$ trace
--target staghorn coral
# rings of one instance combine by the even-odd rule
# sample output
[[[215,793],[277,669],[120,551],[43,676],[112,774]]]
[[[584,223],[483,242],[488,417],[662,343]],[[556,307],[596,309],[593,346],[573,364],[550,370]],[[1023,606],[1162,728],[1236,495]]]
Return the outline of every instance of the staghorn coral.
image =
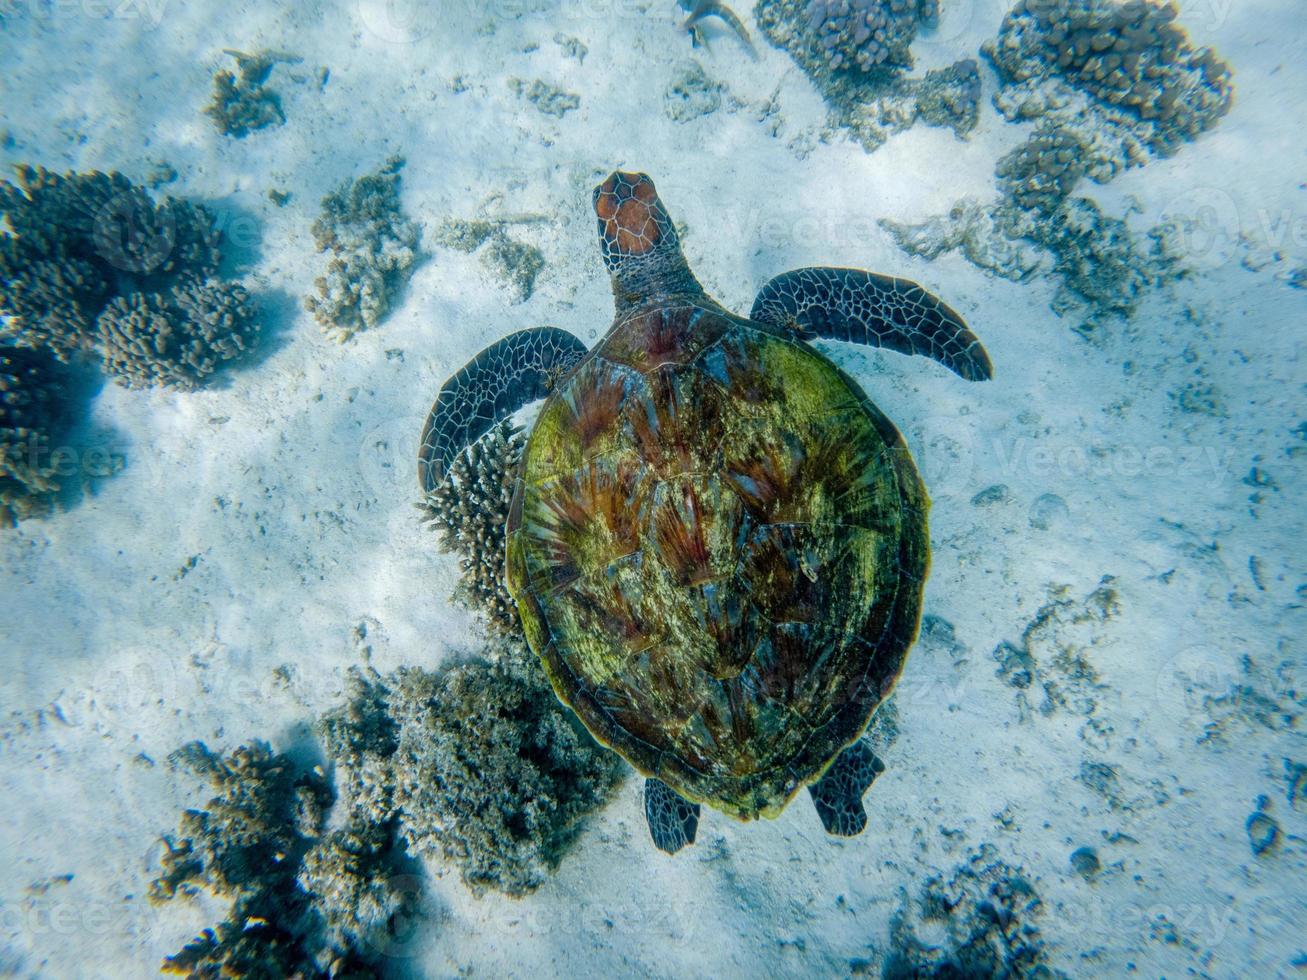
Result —
[[[301,59],[293,55],[268,51],[249,54],[230,49],[223,50],[237,62],[237,73],[224,69],[214,75],[214,91],[212,100],[204,111],[224,135],[241,138],[256,130],[281,125],[286,121],[279,94],[265,84],[277,63],[298,63]]]
[[[62,426],[66,391],[62,373],[50,352],[10,346],[0,346],[0,526],[9,526],[47,509],[50,495],[58,490],[58,469],[52,456],[52,439]]]
[[[0,183],[0,208],[13,235],[0,240],[0,310],[12,320],[5,333],[15,344],[47,349],[64,362],[82,354],[98,354],[106,370],[128,386],[163,384],[190,389],[204,381],[221,361],[229,360],[250,346],[260,330],[250,297],[239,285],[215,278],[221,258],[221,238],[211,212],[203,206],[170,198],[157,202],[119,173],[58,174],[27,166],[17,168],[18,184]]]
[[[203,889],[233,902],[227,920],[207,930],[163,963],[163,972],[196,978],[301,976],[307,978],[376,977],[379,959],[393,939],[393,923],[409,911],[413,897],[392,870],[390,828],[379,826],[338,830],[322,836],[331,791],[319,773],[299,776],[290,761],[259,741],[239,748],[224,758],[196,741],[173,753],[169,759],[206,777],[218,793],[203,808],[184,811],[177,843],[167,838],[162,874],[150,885],[149,899],[156,904]]]
[[[203,384],[221,363],[239,357],[252,346],[261,329],[248,293],[238,284],[215,279],[185,281],[163,293],[137,293],[113,299],[97,319],[104,369],[126,387],[162,386],[191,391]]]
[[[525,440],[518,430],[505,421],[481,438],[454,461],[448,478],[423,502],[430,525],[439,530],[441,549],[459,553],[462,573],[457,596],[468,605],[484,614],[492,632],[513,636],[521,629],[515,604],[505,585],[505,526]]]
[[[977,62],[968,58],[919,78],[904,77],[913,64],[909,48],[920,27],[932,23],[938,16],[937,0],[759,0],[754,15],[768,40],[791,55],[823,95],[835,124],[844,127],[870,152],[894,135],[919,122],[951,128],[962,139],[976,126],[981,85]]]
[[[1020,0],[1003,20],[998,36],[982,48],[1003,83],[994,100],[997,108],[1010,121],[1046,119],[1060,129],[1075,131],[1085,150],[1087,175],[1104,183],[1126,168],[1145,164],[1151,154],[1169,156],[1207,130],[1229,111],[1234,96],[1230,69],[1210,48],[1192,48],[1183,30],[1174,23],[1178,13],[1175,3],[1150,0]]]
[[[325,275],[315,281],[317,295],[307,297],[304,304],[328,333],[343,341],[358,331],[375,326],[389,311],[395,297],[412,274],[421,257],[418,248],[421,228],[402,213],[399,194],[402,157],[392,157],[375,173],[348,181],[322,199],[322,214],[313,222],[312,231],[317,249],[330,254]]]
[[[518,897],[538,887],[575,839],[586,815],[607,801],[622,769],[619,758],[598,745],[554,695],[537,663],[519,643],[486,649],[486,658],[442,667],[434,673],[407,667],[388,677],[352,675],[346,705],[324,718],[321,727],[342,788],[342,800],[352,821],[373,824],[393,821],[410,854],[452,862],[469,888],[479,895],[492,888]]]

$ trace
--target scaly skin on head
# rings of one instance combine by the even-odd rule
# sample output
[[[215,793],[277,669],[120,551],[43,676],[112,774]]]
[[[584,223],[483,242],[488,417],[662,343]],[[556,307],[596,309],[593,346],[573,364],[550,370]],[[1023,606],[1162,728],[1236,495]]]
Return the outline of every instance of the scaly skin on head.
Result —
[[[653,182],[647,175],[616,171],[594,190],[594,207],[597,215],[600,246],[605,266],[610,273],[618,315],[642,307],[662,306],[676,299],[703,301],[706,297],[683,256],[673,222],[658,196]]]

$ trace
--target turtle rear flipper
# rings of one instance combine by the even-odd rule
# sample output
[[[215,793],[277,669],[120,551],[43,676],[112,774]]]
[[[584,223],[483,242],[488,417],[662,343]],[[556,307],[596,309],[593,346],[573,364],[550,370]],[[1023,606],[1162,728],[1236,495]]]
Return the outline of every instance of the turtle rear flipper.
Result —
[[[789,271],[770,280],[757,295],[750,316],[752,320],[794,330],[806,339],[817,338],[845,341],[931,357],[969,381],[992,378],[992,367],[985,349],[958,314],[915,282],[853,269],[814,267]]]
[[[422,433],[419,455],[419,480],[424,492],[430,493],[440,484],[451,463],[459,453],[503,419],[530,402],[546,396],[556,382],[569,372],[588,352],[584,343],[572,334],[558,328],[544,327],[516,332],[487,347],[447,381],[438,394]]]
[[[644,796],[646,818],[653,841],[660,850],[672,854],[695,841],[701,805],[688,802],[666,784],[655,778],[646,779]]]
[[[862,738],[843,751],[820,779],[808,788],[819,816],[827,832],[839,836],[855,836],[865,829],[867,818],[861,797],[886,767]]]

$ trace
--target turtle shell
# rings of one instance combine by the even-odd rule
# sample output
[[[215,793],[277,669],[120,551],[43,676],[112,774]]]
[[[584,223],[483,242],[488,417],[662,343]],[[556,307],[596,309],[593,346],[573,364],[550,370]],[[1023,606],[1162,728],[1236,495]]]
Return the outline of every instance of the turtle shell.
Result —
[[[714,309],[687,306],[642,312],[620,323],[545,403],[529,439],[508,525],[508,580],[530,644],[540,657],[556,692],[599,740],[685,797],[744,819],[776,815],[800,787],[818,778],[840,751],[860,735],[896,680],[917,632],[928,560],[927,497],[900,433],[847,376],[813,348],[794,337]]]

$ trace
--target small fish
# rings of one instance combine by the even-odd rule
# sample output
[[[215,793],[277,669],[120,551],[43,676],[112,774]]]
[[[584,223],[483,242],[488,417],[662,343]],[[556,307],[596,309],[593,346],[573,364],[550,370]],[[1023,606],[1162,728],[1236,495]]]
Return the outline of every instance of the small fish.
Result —
[[[748,31],[738,16],[727,6],[719,0],[678,0],[681,8],[690,12],[682,26],[689,32],[694,46],[708,46],[700,22],[710,16],[718,17],[734,30],[752,57],[756,60],[757,54]]]

